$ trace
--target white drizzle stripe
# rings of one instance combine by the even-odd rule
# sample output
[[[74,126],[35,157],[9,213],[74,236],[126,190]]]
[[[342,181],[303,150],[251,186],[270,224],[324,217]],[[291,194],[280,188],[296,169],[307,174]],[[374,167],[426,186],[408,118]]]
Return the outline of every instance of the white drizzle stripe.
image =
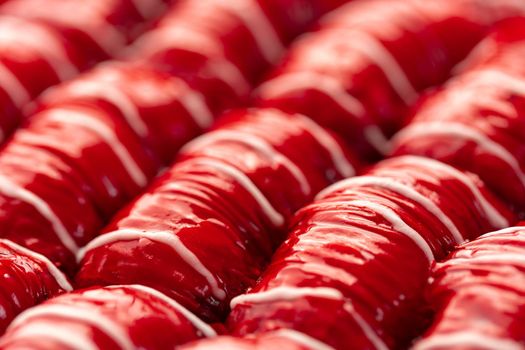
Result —
[[[294,72],[281,75],[260,85],[256,91],[264,99],[270,99],[279,98],[280,96],[307,89],[315,90],[327,96],[343,109],[356,118],[363,119],[366,114],[365,108],[361,102],[346,91],[339,81],[329,76],[312,72]],[[369,125],[362,131],[369,144],[382,154],[387,154],[389,150],[389,141],[380,128],[375,125]]]
[[[395,192],[412,200],[420,205],[435,216],[452,234],[457,244],[463,243],[465,240],[454,223],[452,221],[436,204],[413,188],[387,177],[371,176],[361,176],[341,181],[329,187],[322,191],[317,195],[316,199],[321,199],[326,193],[342,190],[348,187],[357,186],[371,186],[380,187]]]
[[[496,349],[501,350],[522,350],[523,346],[521,343],[511,339],[502,339],[491,337],[487,335],[473,331],[462,331],[458,332],[432,336],[416,343],[413,350],[420,350],[441,349],[453,347],[469,347],[469,346],[480,349],[492,350]]]
[[[340,107],[354,116],[362,119],[366,114],[365,108],[359,100],[346,92],[346,91],[339,81],[329,76],[318,73],[305,71],[303,72],[295,72],[283,74],[276,77],[261,84],[256,91],[263,99],[270,99],[277,98],[283,95],[306,89],[310,89],[318,91],[329,97],[337,103]]]
[[[49,205],[41,198],[34,193],[12,182],[4,175],[0,175],[0,193],[4,195],[21,201],[31,206],[50,223],[51,223],[53,230],[60,241],[71,253],[77,253],[78,247],[76,243],[57,215],[53,211]]]
[[[47,339],[58,343],[72,349],[87,350],[100,350],[100,349],[87,334],[76,334],[72,337],[70,333],[65,332],[61,327],[58,327],[42,320],[40,323],[33,322],[28,326],[17,329],[12,333],[8,337],[3,345],[11,343],[17,343],[26,339],[30,341],[38,341],[42,339]]]
[[[126,120],[128,124],[135,132],[138,136],[145,137],[148,133],[148,127],[142,119],[140,114],[137,108],[133,102],[119,87],[114,84],[81,80],[79,80],[70,84],[66,92],[76,97],[82,97],[86,96],[98,98],[108,101],[118,109]]]
[[[208,58],[206,63],[208,68],[216,77],[234,90],[239,95],[243,95],[247,93],[251,90],[251,85],[249,81],[238,67],[230,61],[224,57],[224,50],[220,43],[213,41],[209,37],[198,32],[181,26],[166,26],[144,35],[142,37],[136,46],[139,46],[134,51],[141,51],[143,56],[147,55],[151,56],[164,50],[178,49],[202,55]],[[152,41],[156,45],[149,45]]]
[[[3,17],[0,23],[0,42],[10,42],[19,45],[22,43],[28,45],[37,51],[42,57],[52,68],[58,76],[61,81],[66,80],[78,74],[78,69],[71,61],[63,45],[52,32],[48,32],[42,27],[35,25],[31,22],[13,17]],[[21,27],[24,29],[24,35],[18,35]]]
[[[46,267],[57,283],[62,289],[69,292],[73,290],[73,288],[63,273],[46,257],[40,254],[6,239],[0,239],[0,243],[7,246],[19,254],[25,255],[35,260],[43,263]]]
[[[113,340],[121,349],[128,350],[132,350],[136,349],[128,333],[119,325],[113,320],[98,312],[93,309],[82,308],[74,305],[50,304],[43,304],[27,310],[23,312],[17,317],[13,321],[9,327],[8,330],[23,326],[31,319],[44,319],[47,317],[56,317],[75,322],[83,322],[101,331]]]
[[[424,122],[411,125],[401,131],[396,137],[400,139],[408,139],[414,137],[420,137],[438,135],[446,135],[453,136],[469,140],[474,142],[482,149],[500,159],[508,165],[513,171],[525,189],[525,175],[521,167],[519,162],[514,155],[498,143],[492,140],[481,132],[465,124],[448,121],[436,121],[434,122]]]
[[[302,192],[306,195],[310,194],[311,190],[311,187],[305,175],[298,166],[283,154],[275,149],[272,145],[262,138],[255,135],[237,131],[227,130],[220,130],[218,131],[210,132],[188,143],[181,151],[181,153],[191,152],[192,150],[201,149],[216,142],[225,141],[235,142],[246,145],[262,153],[266,157],[282,164],[295,178],[301,187]]]
[[[377,65],[385,75],[391,85],[396,92],[407,105],[411,105],[418,97],[418,93],[411,83],[406,74],[401,67],[394,56],[386,49],[379,39],[363,31],[342,29],[341,34],[345,39],[352,43],[353,48],[365,55]]]
[[[179,83],[184,86],[185,94],[178,100],[190,115],[195,122],[200,128],[205,129],[212,125],[214,118],[213,114],[206,103],[204,96],[199,92],[191,88],[181,79],[179,79]]]
[[[94,239],[79,251],[76,260],[81,261],[87,252],[94,249],[120,241],[130,241],[139,240],[143,238],[165,245],[173,249],[181,258],[185,262],[203,277],[205,278],[213,293],[218,299],[223,300],[226,296],[225,291],[219,287],[217,279],[212,272],[208,270],[195,254],[188,249],[180,240],[175,233],[166,231],[146,231],[130,229],[124,229],[103,234]]]
[[[372,328],[362,317],[354,308],[350,303],[346,303],[344,307],[347,312],[351,315],[369,340],[374,346],[376,350],[388,350],[389,348]]]
[[[519,231],[525,231],[525,226],[512,226],[514,227],[510,227],[504,228],[500,230],[494,231],[484,234],[477,239],[481,239],[485,237],[489,237],[497,235],[511,233],[515,233]]]
[[[383,205],[369,201],[361,200],[342,201],[346,205],[350,205],[371,210],[375,212],[391,223],[392,227],[398,232],[403,234],[413,241],[423,252],[429,261],[435,260],[434,255],[431,248],[424,238],[415,230],[403,221],[400,216],[396,214],[393,210]]]
[[[342,148],[339,144],[328,131],[304,115],[295,114],[295,117],[303,122],[303,127],[318,141],[320,145],[324,147],[329,153],[337,171],[344,177],[354,176],[356,173],[355,169],[346,157]]]
[[[248,0],[244,1],[224,1],[214,2],[214,3],[235,13],[243,22],[254,38],[258,47],[265,58],[268,62],[275,63],[277,60],[285,50],[285,48],[274,27],[265,14],[257,1],[253,0]]]
[[[263,291],[253,293],[240,295],[232,299],[230,303],[230,308],[233,309],[238,305],[243,304],[250,304],[269,303],[277,301],[286,301],[300,299],[306,297],[313,297],[327,299],[343,300],[343,296],[341,292],[333,288],[323,287],[294,287],[282,286]]]
[[[78,111],[61,109],[58,109],[46,114],[51,119],[63,123],[77,125],[88,129],[100,136],[104,141],[112,150],[119,159],[131,178],[138,186],[143,187],[147,184],[148,180],[146,176],[126,148],[121,142],[114,131],[102,122],[85,114]]]
[[[32,100],[31,96],[29,92],[26,88],[20,81],[17,76],[4,65],[0,63],[0,85],[4,90],[16,107],[20,109]]]
[[[206,337],[212,337],[218,335],[213,328],[183,306],[176,301],[170,298],[164,294],[152,288],[146,286],[140,285],[134,285],[112,286],[106,288],[125,288],[140,291],[151,295],[163,301],[169,305],[180,313],[197,329]]]
[[[252,181],[247,175],[235,167],[215,159],[207,158],[196,158],[191,160],[188,164],[197,164],[214,168],[226,174],[236,180],[255,200],[273,225],[280,227],[285,224],[285,219],[283,215],[277,211],[262,192]]]
[[[467,258],[459,257],[454,257],[446,261],[446,265],[458,265],[472,263],[483,263],[498,264],[496,263],[505,264],[509,264],[513,263],[518,264],[525,264],[525,255],[514,253],[506,253],[494,254],[474,255]]]
[[[291,340],[308,348],[312,350],[335,350],[334,348],[325,343],[302,332],[296,330],[290,329],[278,329],[280,330],[269,332],[264,335],[279,337],[284,338]]]
[[[471,178],[457,169],[449,165],[433,159],[417,156],[403,156],[401,157],[396,157],[396,161],[403,161],[407,164],[420,164],[427,168],[435,170],[438,172],[448,174],[465,185],[477,201],[491,225],[498,228],[508,227],[510,223],[508,221],[483,195]]]

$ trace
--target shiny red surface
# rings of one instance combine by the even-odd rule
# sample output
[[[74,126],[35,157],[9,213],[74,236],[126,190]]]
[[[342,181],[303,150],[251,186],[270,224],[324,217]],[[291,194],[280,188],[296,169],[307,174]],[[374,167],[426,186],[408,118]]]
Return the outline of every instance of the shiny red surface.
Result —
[[[341,189],[327,192],[321,199],[302,209],[295,216],[288,240],[281,246],[256,286],[250,290],[251,295],[281,287],[330,287],[342,293],[343,299],[331,299],[309,296],[287,300],[279,299],[265,302],[238,304],[231,312],[227,324],[233,335],[240,336],[264,333],[283,328],[295,329],[324,342],[337,349],[346,349],[349,343],[356,349],[376,348],[360,322],[364,322],[388,348],[403,348],[408,340],[420,330],[427,320],[423,295],[430,268],[430,262],[417,245],[377,211],[351,203],[356,200],[379,204],[391,209],[424,239],[437,259],[443,259],[456,245],[447,226],[411,198],[378,186],[364,185],[348,185]],[[464,239],[471,239],[494,228],[467,187],[454,176],[437,172],[411,158],[397,158],[380,163],[365,174],[391,180],[409,186],[439,206],[461,232]],[[471,181],[500,212],[512,222],[513,216],[500,202],[488,193],[480,181],[472,176]]]
[[[444,261],[433,266],[431,283],[428,289],[427,298],[437,315],[430,329],[423,338],[415,343],[415,349],[478,349],[492,341],[510,342],[515,348],[523,348],[523,326],[524,319],[523,312],[525,305],[524,299],[525,263],[518,258],[525,256],[525,229],[514,228],[513,232],[500,233],[483,236],[458,248]],[[444,342],[439,345],[430,346],[434,340],[450,338],[450,343]],[[465,334],[464,341],[454,335]],[[490,345],[492,349],[496,345]],[[501,343],[502,348],[506,345]]]
[[[414,97],[404,101],[385,74],[385,70],[377,63],[393,58],[417,94],[431,86],[443,83],[450,75],[451,71],[486,34],[493,23],[501,19],[525,13],[525,5],[515,1],[486,1],[468,0],[439,2],[427,1],[400,1],[376,0],[348,5],[322,21],[320,29],[296,42],[270,80],[298,72],[317,73],[334,81],[340,90],[356,99],[364,110],[362,114],[347,109],[326,93],[315,88],[300,87],[291,91],[281,91],[281,84],[260,89],[257,101],[259,105],[276,107],[289,112],[299,112],[309,116],[324,126],[329,127],[343,136],[359,154],[367,158],[377,158],[378,150],[371,145],[365,134],[366,127],[377,126],[389,137],[402,126],[411,104],[415,102]],[[364,35],[374,38],[388,53],[389,57],[375,51],[375,45],[371,48],[357,39],[351,39],[356,33],[360,36]]]
[[[110,288],[97,288],[77,291],[65,294],[47,301],[32,310],[42,310],[43,314],[31,316],[24,323],[10,327],[0,342],[0,349],[27,349],[31,348],[61,350],[79,350],[52,337],[26,336],[25,332],[45,325],[52,328],[61,329],[73,342],[82,341],[87,337],[98,349],[123,349],[117,342],[118,338],[108,331],[108,323],[137,349],[149,349],[154,350],[171,349],[178,344],[201,338],[203,334],[176,309],[162,299],[148,293],[125,286],[114,286]],[[66,307],[70,314],[66,315],[46,314],[46,307]],[[82,320],[83,315],[101,315],[93,321]]]
[[[492,35],[485,39],[469,57],[466,65],[462,67],[462,73],[444,86],[423,100],[415,111],[406,128],[429,125],[426,123],[453,122],[459,126],[446,128],[442,134],[428,135],[407,134],[394,141],[393,155],[413,154],[431,157],[478,174],[495,192],[514,206],[516,211],[523,213],[525,198],[524,178],[507,161],[483,144],[453,133],[461,127],[473,129],[483,137],[496,144],[510,154],[516,163],[519,171],[524,171],[525,147],[523,143],[525,126],[525,97],[519,83],[525,76],[525,71],[520,63],[525,53],[525,20],[517,19],[502,23]],[[480,81],[486,74],[498,74],[504,78],[488,77]]]
[[[58,294],[65,292],[54,277],[50,273],[47,266],[40,260],[14,249],[11,245],[6,245],[4,241],[0,241],[0,281],[1,286],[0,301],[0,334],[2,334],[15,316],[22,311]]]
[[[145,238],[115,241],[87,252],[77,276],[77,283],[82,286],[124,283],[138,283],[152,286],[166,293],[202,317],[213,320],[220,320],[228,310],[228,301],[254,284],[277,246],[284,240],[284,226],[278,227],[268,219],[254,197],[230,174],[200,162],[211,159],[232,167],[249,178],[286,221],[300,207],[310,201],[315,193],[329,184],[342,178],[326,149],[310,132],[305,121],[295,116],[272,110],[254,110],[234,114],[227,122],[197,140],[213,137],[216,132],[237,131],[247,139],[258,137],[285,156],[302,171],[311,187],[309,194],[302,193],[297,181],[283,164],[248,145],[234,141],[217,141],[183,152],[178,162],[163,175],[147,192],[121,213],[104,231],[132,229],[151,232],[166,231],[179,238],[183,243],[211,272],[227,295],[222,301],[213,296],[208,283],[192,266],[184,262],[169,246]]]

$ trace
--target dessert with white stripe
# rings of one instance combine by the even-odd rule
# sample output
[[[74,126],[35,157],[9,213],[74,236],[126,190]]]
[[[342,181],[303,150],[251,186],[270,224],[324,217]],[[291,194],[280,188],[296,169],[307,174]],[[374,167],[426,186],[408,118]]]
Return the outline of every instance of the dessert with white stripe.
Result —
[[[73,289],[70,283],[63,273],[45,257],[8,240],[0,239],[0,278],[1,282],[0,305],[2,312],[0,315],[0,334],[2,334],[15,316],[16,316],[22,311],[44,301],[48,298],[61,293],[72,291]]]
[[[412,105],[426,88],[445,82],[452,70],[483,37],[492,24],[502,19],[525,14],[525,3],[513,0],[496,1],[461,0],[457,1],[383,0],[360,1],[356,0],[336,10],[321,21],[319,29],[305,36],[292,45],[284,60],[270,77],[257,91],[257,100],[259,105],[278,108],[291,113],[302,113],[343,136],[360,156],[369,159],[376,159],[379,155],[388,153],[389,148],[386,140],[403,125]]]
[[[525,348],[522,330],[525,317],[522,310],[525,306],[523,298],[525,275],[525,226],[516,226],[489,233],[459,247],[447,259],[433,267],[427,298],[435,313],[434,322],[424,336],[415,342],[413,349],[422,350],[465,349],[494,349],[517,350]]]
[[[176,302],[156,290],[140,285],[121,285],[75,291],[58,296],[22,313],[13,321],[0,341],[0,348],[5,349],[17,349],[22,348],[65,350],[74,349],[80,350],[113,349],[131,350],[140,348],[151,350],[172,349],[176,345],[197,339],[216,335],[214,329]]]
[[[525,116],[522,109],[525,104],[525,71],[519,63],[525,53],[525,19],[513,19],[501,23],[488,38],[484,40],[461,67],[461,73],[422,102],[416,110],[413,119],[393,139],[393,155],[415,154],[434,158],[455,166],[475,173],[480,176],[493,191],[514,206],[515,210],[524,213],[525,197],[525,153],[524,134]]]
[[[162,291],[207,320],[219,320],[224,318],[232,298],[242,293],[256,281],[275,249],[284,239],[285,229],[293,212],[310,201],[316,192],[337,180],[355,174],[355,163],[336,138],[309,119],[269,109],[231,112],[216,129],[196,139],[183,148],[178,161],[144,194],[115,219],[103,233],[81,249],[78,255],[81,266],[76,278],[80,286],[134,283],[149,285]]]
[[[379,349],[404,348],[426,323],[423,294],[430,267],[437,260],[441,260],[460,242],[472,239],[491,229],[507,226],[515,219],[505,206],[489,193],[475,176],[461,172],[438,161],[415,157],[402,157],[384,161],[373,167],[364,175],[341,181],[321,192],[316,202],[298,211],[294,218],[289,238],[276,252],[271,263],[256,285],[247,293],[233,299],[227,325],[231,335],[246,339],[237,341],[241,344],[254,335],[257,339],[277,330],[294,330],[324,344],[313,348],[346,349],[349,344],[355,349]],[[213,348],[214,339],[202,343],[204,348]],[[187,347],[199,349],[199,341]],[[435,171],[439,166],[449,170]]]

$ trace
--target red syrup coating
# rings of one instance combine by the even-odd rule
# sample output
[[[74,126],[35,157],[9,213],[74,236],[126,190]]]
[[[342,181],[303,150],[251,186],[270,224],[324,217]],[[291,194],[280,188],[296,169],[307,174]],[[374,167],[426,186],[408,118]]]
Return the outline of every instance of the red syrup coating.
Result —
[[[177,303],[156,290],[138,285],[128,285],[80,290],[60,295],[22,313],[12,323],[5,334],[0,340],[0,349],[17,349],[64,350],[119,349],[130,350],[137,349],[154,350],[173,349],[174,346],[204,337],[217,335],[215,331]]]
[[[229,300],[239,294],[255,283],[275,249],[285,238],[283,234],[287,223],[294,211],[310,201],[318,191],[337,180],[354,174],[355,163],[335,138],[306,117],[286,114],[276,110],[259,110],[237,111],[212,131],[198,138],[184,148],[178,161],[143,195],[119,214],[100,236],[83,248],[79,256],[81,267],[76,279],[79,286],[138,283],[156,288],[173,298],[206,320],[221,320],[227,312]]]
[[[389,151],[386,139],[402,126],[411,106],[422,91],[430,86],[443,83],[449,76],[451,71],[484,36],[492,24],[502,19],[525,13],[525,4],[514,1],[479,1],[475,0],[449,1],[402,1],[377,0],[352,2],[322,20],[318,30],[300,39],[293,45],[283,61],[266,82],[261,85],[256,94],[256,104],[278,108],[291,113],[302,113],[342,135],[359,155],[367,159],[376,159],[378,155]]]
[[[525,126],[525,71],[520,63],[525,51],[525,19],[514,19],[503,22],[493,33],[479,44],[461,66],[461,73],[441,88],[429,94],[419,103],[407,125],[394,137],[392,155],[401,155],[410,154],[430,157],[477,174],[494,192],[511,204],[520,215],[524,216],[525,194],[525,147],[523,143]]]
[[[138,50],[142,45],[136,45],[136,61],[115,62],[107,63],[72,81],[46,92],[33,109],[24,125],[0,151],[0,227],[2,235],[47,256],[63,270],[71,274],[76,266],[74,256],[78,248],[88,243],[111,216],[140,192],[153,176],[166,164],[172,160],[181,146],[210,126],[215,116],[225,109],[240,105],[249,91],[239,91],[222,81],[219,71],[203,71],[198,67],[178,72],[173,70],[161,71],[155,63],[147,60],[147,52]],[[185,33],[209,33],[204,36],[219,47],[214,48],[227,51],[240,45],[237,41],[245,38],[228,34],[228,27],[219,32],[218,37],[205,30],[206,22],[185,20]],[[166,18],[177,18],[177,12],[197,13],[203,7],[200,2],[193,1],[171,7]],[[215,20],[221,23],[227,18],[236,18],[233,11],[215,12]],[[202,54],[203,61],[213,61],[214,51]],[[177,22],[167,22],[161,28],[177,27]],[[235,22],[240,27],[246,25],[239,16]],[[272,15],[261,12],[262,19]],[[184,49],[179,52],[182,61]],[[234,64],[225,57],[223,61]]]
[[[13,319],[17,315],[22,311],[35,305],[51,297],[64,292],[73,290],[66,277],[46,258],[14,243],[8,240],[0,239],[0,278],[1,282],[0,303],[0,334],[2,334]]]
[[[404,348],[409,340],[426,324],[428,315],[422,294],[434,259],[441,260],[458,244],[495,228],[505,227],[516,219],[485,187],[477,177],[430,159],[415,157],[400,157],[382,162],[363,175],[339,182],[320,193],[316,202],[299,210],[293,219],[289,237],[273,257],[272,261],[258,282],[248,293],[233,299],[227,325],[232,335],[239,337],[252,337],[283,329],[293,329],[336,349],[346,349],[350,343],[356,349],[377,349]]]
[[[525,252],[525,226],[516,226],[489,233],[459,247],[444,261],[438,263],[433,267],[431,280],[427,290],[427,298],[436,314],[433,324],[424,336],[415,343],[413,349],[423,350],[454,349],[523,349],[525,345],[523,339],[524,310]]]

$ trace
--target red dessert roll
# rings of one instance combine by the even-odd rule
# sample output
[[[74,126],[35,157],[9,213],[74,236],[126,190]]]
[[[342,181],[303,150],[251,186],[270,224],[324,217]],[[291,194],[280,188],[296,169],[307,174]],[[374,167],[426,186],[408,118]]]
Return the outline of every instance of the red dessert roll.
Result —
[[[410,107],[422,90],[445,81],[451,70],[487,32],[491,24],[500,19],[525,13],[525,4],[514,0],[504,1],[450,0],[440,1],[398,0],[375,0],[371,1],[354,1],[338,10],[321,21],[320,29],[305,37],[293,45],[283,62],[268,81],[262,84],[258,91],[257,100],[260,105],[279,108],[285,111],[302,113],[343,135],[359,154],[366,158],[388,151],[386,139],[399,129]]]
[[[514,19],[504,23],[489,37],[482,42],[462,66],[463,73],[423,100],[415,111],[413,117],[405,128],[400,131],[393,140],[393,155],[411,154],[431,157],[478,174],[495,192],[514,206],[517,212],[523,213],[525,202],[525,145],[522,141],[525,137],[525,71],[520,63],[525,51],[525,19]]]
[[[454,349],[500,349],[516,350],[525,348],[523,336],[523,325],[525,321],[524,309],[525,279],[525,226],[517,226],[486,234],[458,248],[443,262],[436,264],[433,269],[431,283],[428,292],[428,299],[437,315],[431,327],[422,339],[416,341],[413,349],[423,350]]]
[[[44,256],[29,250],[8,240],[0,239],[0,276],[1,282],[0,305],[0,334],[4,332],[6,328],[15,316],[19,314],[20,312],[62,292],[71,291],[72,287],[68,280],[63,273]]]
[[[315,193],[329,184],[354,173],[354,164],[338,141],[327,132],[306,117],[286,114],[275,110],[247,110],[233,113],[226,122],[186,146],[178,162],[143,195],[116,217],[103,234],[89,243],[79,254],[81,266],[76,279],[80,286],[134,283],[149,285],[162,291],[207,320],[220,320],[228,310],[229,300],[244,291],[256,281],[274,250],[284,240],[283,231],[293,212],[312,199]]]
[[[459,243],[476,237],[490,229],[506,226],[514,220],[512,214],[495,198],[491,195],[476,177],[434,160],[415,157],[401,157],[380,163],[364,175],[342,181],[320,193],[317,201],[300,210],[295,216],[288,240],[280,247],[266,271],[249,293],[234,298],[231,302],[232,311],[227,323],[232,335],[245,337],[285,329],[292,329],[336,349],[370,349],[403,348],[411,337],[425,324],[426,318],[422,297],[432,261],[443,258]]]
[[[76,291],[53,298],[38,306],[28,310],[18,316],[9,327],[6,333],[0,340],[0,349],[40,349],[67,350],[122,349],[126,350],[141,349],[153,350],[172,349],[177,345],[204,337],[215,336],[215,331],[179,304],[156,290],[141,285],[130,285],[126,286],[113,286]]]

